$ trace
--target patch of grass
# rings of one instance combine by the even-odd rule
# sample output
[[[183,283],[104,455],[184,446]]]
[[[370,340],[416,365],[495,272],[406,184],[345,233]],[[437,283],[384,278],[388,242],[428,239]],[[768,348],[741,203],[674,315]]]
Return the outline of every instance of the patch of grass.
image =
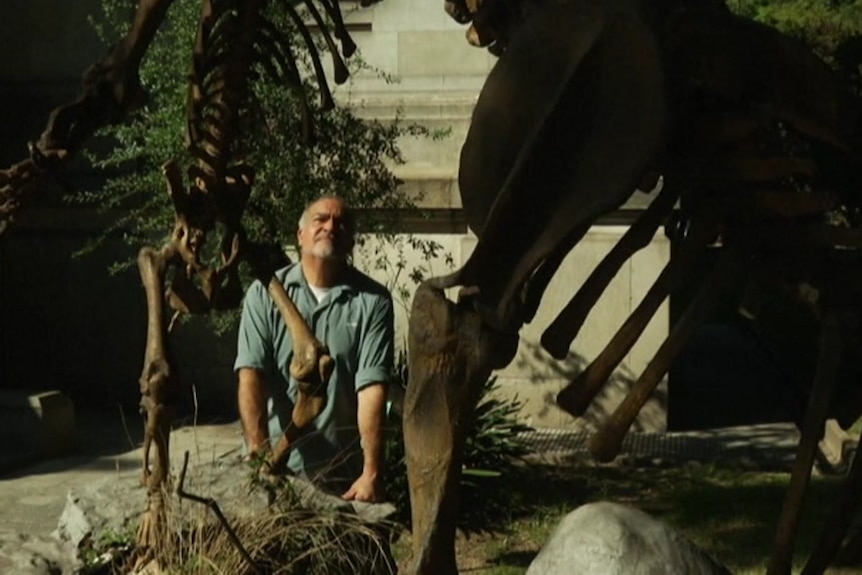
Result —
[[[386,551],[383,537],[353,516],[345,514],[296,510],[276,513],[255,519],[237,522],[234,528],[262,573],[288,575],[322,575],[391,574],[393,570],[386,568]],[[163,566],[171,572],[194,574],[240,574],[252,572],[249,566],[230,542],[224,530],[215,526],[197,529],[174,537],[172,553],[161,553],[161,558],[170,558],[170,563]]]
[[[707,467],[677,470],[657,470],[652,473],[658,483],[652,495],[634,505],[675,527],[734,572],[753,570],[762,572],[768,559],[777,521],[789,482],[789,474],[741,472]],[[797,538],[795,567],[800,568],[813,547],[817,535],[825,522],[827,512],[836,503],[838,492],[836,478],[814,477],[808,492]]]
[[[596,467],[574,464],[567,467],[531,467],[525,477],[525,484],[512,489],[512,503],[505,529],[500,532],[466,538],[460,535],[457,547],[460,571],[476,570],[485,575],[522,575],[563,516],[584,503],[603,500],[613,501],[638,508],[674,527],[735,573],[763,573],[767,564],[777,521],[789,481],[789,473],[768,473],[692,464],[663,468]],[[843,478],[814,476],[805,503],[797,537],[794,570],[801,569],[839,495],[839,484]],[[406,556],[409,537],[399,544],[401,556]]]

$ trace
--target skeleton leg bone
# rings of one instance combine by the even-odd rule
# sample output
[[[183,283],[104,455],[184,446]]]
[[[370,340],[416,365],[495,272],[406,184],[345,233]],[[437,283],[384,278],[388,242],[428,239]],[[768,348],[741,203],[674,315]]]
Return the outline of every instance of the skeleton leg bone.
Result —
[[[291,375],[299,382],[298,391],[291,418],[291,424],[279,440],[268,459],[269,467],[277,472],[286,461],[289,452],[299,438],[308,430],[308,426],[322,411],[326,402],[326,385],[334,368],[334,362],[323,344],[316,339],[310,328],[289,297],[280,281],[273,276],[270,280],[267,287],[290,333],[294,351],[289,368]]]
[[[640,303],[619,329],[604,349],[580,375],[557,395],[557,403],[564,410],[576,417],[582,415],[625,355],[634,345],[660,305],[679,282],[683,275],[702,253],[704,240],[712,234],[712,226],[705,223],[698,224],[686,240],[678,256],[674,258],[667,264]]]
[[[484,326],[477,312],[468,304],[456,304],[446,299],[442,291],[426,281],[418,288],[414,297],[409,326],[409,377],[404,406],[404,436],[413,523],[413,559],[409,573],[416,575],[457,575],[454,545],[458,493],[463,448],[482,386],[493,369],[506,365],[514,357],[518,336],[491,331]]]
[[[803,570],[801,575],[818,575],[824,572],[836,556],[841,546],[843,538],[849,530],[854,516],[859,509],[862,502],[862,457],[857,453],[842,487],[842,496],[821,534],[816,546]]]
[[[143,548],[151,547],[158,540],[160,527],[164,518],[164,503],[162,490],[167,480],[169,464],[169,446],[170,428],[174,412],[175,390],[166,351],[166,329],[164,313],[164,287],[165,273],[174,252],[168,247],[160,251],[144,247],[138,255],[138,266],[147,297],[148,316],[147,342],[143,372],[140,380],[141,394],[141,407],[146,416],[142,469],[142,480],[147,488],[148,508],[138,529],[137,544]],[[156,457],[151,471],[150,464],[151,446],[156,445]]]
[[[322,412],[326,402],[325,387],[324,382],[315,388],[309,385],[300,383],[298,389],[297,396],[291,416],[291,423],[281,436],[267,459],[269,469],[275,473],[279,473],[287,461],[291,449],[295,446],[296,442],[304,436],[309,429],[309,424]]]
[[[562,311],[542,335],[541,344],[555,359],[564,359],[568,353],[571,343],[576,337],[588,314],[621,267],[633,254],[647,245],[652,239],[659,225],[671,210],[678,196],[670,186],[666,186],[645,212],[627,231],[600,263]]]
[[[293,348],[293,355],[289,369],[291,376],[300,381],[307,381],[316,375],[326,381],[331,373],[333,366],[332,359],[328,356],[325,348],[322,343],[317,340],[306,322],[290,299],[281,283],[273,276],[267,284],[267,291],[274,301],[291,335]]]
[[[788,575],[791,571],[792,555],[802,501],[809,481],[818,443],[822,437],[833,390],[836,373],[840,363],[846,335],[854,330],[858,324],[858,311],[833,307],[827,300],[822,326],[818,364],[807,408],[790,484],[786,494],[774,541],[772,554],[768,566],[767,575]]]
[[[611,461],[619,453],[623,439],[643,406],[662,378],[667,372],[673,360],[692,333],[702,322],[725,287],[737,277],[737,263],[735,254],[725,252],[715,267],[701,285],[697,294],[681,318],[673,327],[671,332],[637,381],[602,429],[592,437],[589,443],[589,450],[598,461],[605,462]]]

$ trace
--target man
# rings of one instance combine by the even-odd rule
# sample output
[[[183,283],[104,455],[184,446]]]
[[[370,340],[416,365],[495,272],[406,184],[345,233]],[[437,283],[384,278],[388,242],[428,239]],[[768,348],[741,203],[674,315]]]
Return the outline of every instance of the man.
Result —
[[[276,276],[318,340],[326,346],[335,363],[326,391],[327,399],[322,411],[311,424],[309,432],[296,442],[286,463],[290,470],[341,494],[344,499],[363,501],[379,500],[383,452],[383,425],[386,397],[386,383],[390,376],[393,357],[394,319],[391,295],[384,287],[352,267],[348,259],[354,244],[354,221],[348,207],[338,197],[322,197],[307,206],[300,220],[297,233],[300,261],[276,272]],[[289,425],[297,388],[288,371],[292,350],[290,334],[265,286],[256,280],[250,287],[244,300],[235,367],[238,373],[238,406],[245,439],[250,453],[264,453],[277,442]]]

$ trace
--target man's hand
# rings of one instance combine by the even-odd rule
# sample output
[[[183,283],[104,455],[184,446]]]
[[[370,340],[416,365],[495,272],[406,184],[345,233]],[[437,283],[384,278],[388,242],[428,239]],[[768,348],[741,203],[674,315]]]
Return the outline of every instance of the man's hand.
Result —
[[[248,450],[243,459],[245,461],[252,461],[256,459],[265,459],[271,454],[271,446],[268,438],[259,443],[254,443],[248,442]]]
[[[363,473],[341,497],[345,500],[367,502],[377,502],[379,496],[378,489],[378,482],[376,477]]]
[[[272,475],[273,471],[269,461],[270,459],[271,451],[268,440],[266,443],[250,449],[248,453],[243,457],[243,461],[253,467],[258,477]]]

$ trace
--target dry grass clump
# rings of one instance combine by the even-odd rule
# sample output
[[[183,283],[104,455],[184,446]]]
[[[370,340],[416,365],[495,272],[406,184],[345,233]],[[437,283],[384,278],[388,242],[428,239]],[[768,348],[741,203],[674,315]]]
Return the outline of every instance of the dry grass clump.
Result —
[[[394,523],[370,523],[353,513],[339,509],[311,509],[304,505],[288,481],[251,481],[250,490],[266,489],[271,503],[268,510],[253,516],[224,516],[217,501],[179,491],[180,497],[170,496],[164,523],[160,525],[155,547],[146,550],[130,549],[111,566],[87,573],[123,574],[134,573],[185,575],[393,575],[398,571],[390,552],[390,537],[394,530]]]
[[[297,509],[274,512],[259,518],[237,520],[232,527],[254,564],[250,565],[238,548],[233,544],[226,530],[209,517],[195,526],[166,534],[156,555],[163,570],[170,573],[243,575],[256,573],[278,575],[392,575],[396,571],[389,555],[388,534],[381,529],[372,528],[354,515],[337,512],[301,510]]]

